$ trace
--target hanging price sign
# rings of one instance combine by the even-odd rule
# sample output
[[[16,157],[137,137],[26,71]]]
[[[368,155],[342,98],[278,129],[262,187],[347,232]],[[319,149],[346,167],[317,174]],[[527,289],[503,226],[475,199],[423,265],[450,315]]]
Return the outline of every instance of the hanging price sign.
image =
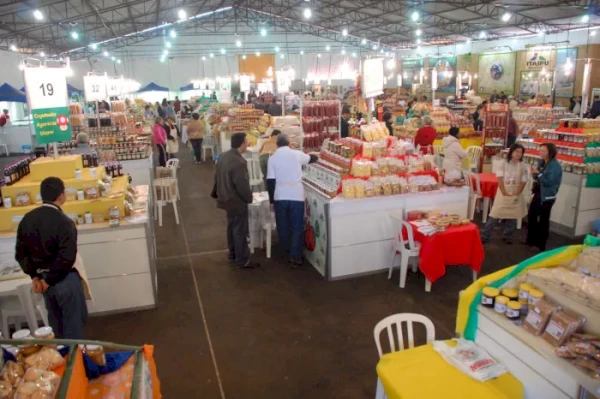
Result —
[[[116,79],[107,79],[107,95],[108,97],[119,96],[122,94],[123,82],[124,81],[120,78]]]
[[[250,91],[250,76],[248,75],[240,75],[240,80],[239,78],[240,84],[240,91],[242,92],[246,92],[246,93]]]
[[[384,77],[383,62],[383,58],[372,58],[364,61],[363,68],[363,81],[362,88],[365,98],[369,98],[374,97],[383,93]]]
[[[106,76],[91,76],[84,76],[84,89],[86,101],[91,102],[97,101],[101,101],[107,99],[107,80]]]
[[[46,144],[61,141],[72,140],[68,104],[68,98],[65,69],[63,68],[50,68],[40,67],[38,68],[25,68],[24,73],[24,78],[27,97],[32,116],[36,138],[38,144]]]

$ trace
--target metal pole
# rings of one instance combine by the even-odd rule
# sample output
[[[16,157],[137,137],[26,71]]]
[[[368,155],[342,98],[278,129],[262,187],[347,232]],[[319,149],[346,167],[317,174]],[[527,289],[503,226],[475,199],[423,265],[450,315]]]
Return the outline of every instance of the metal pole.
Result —
[[[588,106],[588,100],[590,93],[590,80],[592,64],[590,59],[587,59],[585,64],[583,73],[582,92],[582,101],[580,113],[579,117],[582,118],[586,111]]]

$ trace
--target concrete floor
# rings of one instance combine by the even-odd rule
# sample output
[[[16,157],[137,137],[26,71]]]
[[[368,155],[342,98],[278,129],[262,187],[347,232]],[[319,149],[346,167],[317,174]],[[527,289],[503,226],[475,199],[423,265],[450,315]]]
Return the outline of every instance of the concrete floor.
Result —
[[[175,225],[172,208],[165,208],[163,227],[156,227],[157,235],[159,301],[156,309],[125,314],[90,318],[87,328],[87,338],[130,344],[153,344],[164,398],[343,398],[348,399],[374,397],[376,378],[375,368],[378,358],[373,338],[373,328],[379,320],[394,313],[413,312],[424,314],[435,322],[437,339],[453,337],[458,292],[471,282],[471,270],[466,267],[449,267],[445,277],[434,284],[431,293],[425,293],[423,275],[409,273],[406,289],[399,289],[397,270],[391,280],[381,274],[327,283],[310,265],[300,270],[291,270],[275,248],[272,260],[265,260],[264,251],[258,251],[256,258],[262,264],[260,269],[239,271],[228,265],[225,232],[225,216],[209,196],[213,180],[214,164],[195,165],[186,149],[182,149],[179,177],[181,196],[179,205],[181,224]],[[516,263],[532,255],[522,245],[513,245],[509,250],[498,238],[487,245],[483,275]],[[548,247],[553,248],[568,242],[552,234]]]

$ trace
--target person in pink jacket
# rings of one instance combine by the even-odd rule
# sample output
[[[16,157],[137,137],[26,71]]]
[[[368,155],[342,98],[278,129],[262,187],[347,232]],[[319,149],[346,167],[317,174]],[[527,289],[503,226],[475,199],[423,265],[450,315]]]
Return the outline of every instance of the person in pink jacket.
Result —
[[[163,126],[163,117],[157,117],[155,121],[153,141],[158,150],[159,162],[159,166],[166,167],[167,158],[166,147],[166,132]]]

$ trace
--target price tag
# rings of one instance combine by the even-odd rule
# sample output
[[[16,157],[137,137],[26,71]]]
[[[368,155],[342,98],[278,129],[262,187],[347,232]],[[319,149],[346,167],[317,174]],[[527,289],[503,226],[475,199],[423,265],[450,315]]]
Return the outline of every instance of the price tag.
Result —
[[[86,101],[90,102],[106,100],[107,98],[107,80],[106,76],[84,76],[84,89]]]
[[[123,83],[121,78],[117,79],[107,79],[107,93],[108,97],[116,96],[120,96],[122,92]]]
[[[25,68],[24,75],[27,97],[30,109],[39,109],[61,107],[66,106],[68,97],[65,70],[62,68],[47,68],[42,67],[38,68]]]

